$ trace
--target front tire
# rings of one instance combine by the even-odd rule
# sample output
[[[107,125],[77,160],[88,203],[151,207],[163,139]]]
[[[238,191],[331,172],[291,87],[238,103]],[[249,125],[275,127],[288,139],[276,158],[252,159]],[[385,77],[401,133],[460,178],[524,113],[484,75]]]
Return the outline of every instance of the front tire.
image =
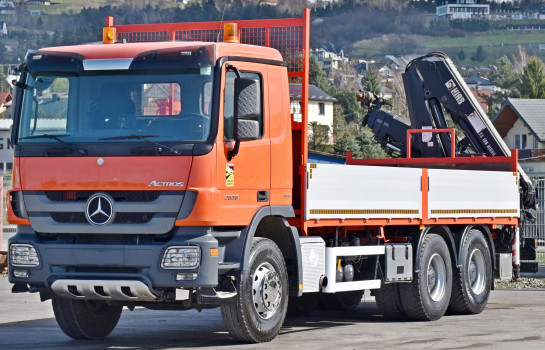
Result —
[[[111,333],[117,324],[119,320],[122,310],[122,306],[108,303],[104,301],[86,300],[78,300],[59,298],[53,298],[52,303],[53,309],[58,325],[65,334],[74,339],[94,339],[104,337]]]
[[[449,312],[457,314],[478,314],[486,307],[490,293],[492,278],[492,267],[490,251],[484,236],[479,230],[472,229],[461,244],[462,261],[460,261],[462,267],[456,270],[454,277],[452,292],[449,308]]]
[[[447,245],[441,236],[429,233],[425,235],[424,240],[419,252],[420,256],[419,264],[416,267],[418,272],[413,273],[413,281],[409,284],[401,284],[399,285],[403,308],[406,314],[410,319],[424,321],[428,321],[440,319],[445,313],[449,304],[452,288],[452,265],[449,250]]]
[[[223,320],[231,335],[238,340],[249,343],[269,342],[276,337],[285,319],[288,303],[288,283],[286,267],[283,256],[279,248],[272,240],[264,238],[254,238],[250,254],[250,270],[248,278],[239,282],[238,287],[239,292],[235,303],[227,303],[221,306]]]

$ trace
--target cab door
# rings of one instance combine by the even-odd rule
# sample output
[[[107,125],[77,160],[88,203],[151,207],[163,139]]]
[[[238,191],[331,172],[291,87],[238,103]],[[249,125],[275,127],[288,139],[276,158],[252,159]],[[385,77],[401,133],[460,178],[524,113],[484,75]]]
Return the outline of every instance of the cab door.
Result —
[[[220,220],[227,225],[247,225],[259,207],[270,205],[271,149],[268,125],[268,110],[267,71],[266,66],[262,64],[236,61],[228,63],[236,67],[239,71],[242,78],[247,78],[258,81],[261,91],[260,107],[261,112],[255,118],[259,124],[259,139],[240,142],[238,153],[231,160],[228,153],[235,147],[234,112],[234,84],[237,74],[232,70],[226,69],[224,64],[222,79],[222,96],[220,106],[220,119],[217,142],[218,148],[217,179],[218,189],[221,193],[221,216]]]

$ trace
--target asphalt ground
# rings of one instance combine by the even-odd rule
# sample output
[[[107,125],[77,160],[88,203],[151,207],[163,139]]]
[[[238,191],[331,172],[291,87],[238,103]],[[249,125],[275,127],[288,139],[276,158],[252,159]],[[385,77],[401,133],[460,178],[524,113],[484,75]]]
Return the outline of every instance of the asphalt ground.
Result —
[[[98,340],[75,341],[66,336],[58,327],[54,318],[50,302],[40,303],[38,294],[14,294],[10,292],[11,287],[6,277],[0,277],[0,349],[192,349],[196,348],[213,349],[379,349],[545,349],[545,290],[493,290],[487,307],[480,315],[462,316],[445,316],[436,322],[394,322],[384,319],[378,311],[373,298],[366,293],[362,302],[356,310],[348,312],[328,311],[319,310],[306,317],[287,318],[278,337],[268,344],[241,344],[232,339],[224,326],[219,309],[182,311],[156,311],[144,309],[124,310],[117,328],[108,337]]]

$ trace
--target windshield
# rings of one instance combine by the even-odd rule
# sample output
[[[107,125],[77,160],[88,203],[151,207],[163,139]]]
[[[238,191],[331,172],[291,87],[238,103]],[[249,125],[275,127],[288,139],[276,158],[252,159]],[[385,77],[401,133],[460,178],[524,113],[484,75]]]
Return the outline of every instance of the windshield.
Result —
[[[138,69],[102,72],[98,71],[62,72],[29,72],[25,84],[18,134],[19,144],[52,142],[56,143],[60,137],[64,143],[97,143],[101,142],[118,143],[140,141],[144,138],[152,138],[154,142],[197,142],[206,140],[210,132],[211,101],[213,75],[211,66],[197,68],[183,68],[169,74],[159,71]]]

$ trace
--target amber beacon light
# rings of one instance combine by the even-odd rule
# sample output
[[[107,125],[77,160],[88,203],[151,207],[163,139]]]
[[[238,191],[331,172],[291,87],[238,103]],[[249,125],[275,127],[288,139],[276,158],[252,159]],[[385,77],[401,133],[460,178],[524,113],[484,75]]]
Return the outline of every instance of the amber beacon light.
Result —
[[[103,30],[103,44],[111,44],[115,43],[116,39],[116,28],[114,27],[104,27]]]
[[[238,33],[237,27],[237,23],[225,23],[224,26],[224,42],[231,43],[239,43],[238,36],[237,31]]]

